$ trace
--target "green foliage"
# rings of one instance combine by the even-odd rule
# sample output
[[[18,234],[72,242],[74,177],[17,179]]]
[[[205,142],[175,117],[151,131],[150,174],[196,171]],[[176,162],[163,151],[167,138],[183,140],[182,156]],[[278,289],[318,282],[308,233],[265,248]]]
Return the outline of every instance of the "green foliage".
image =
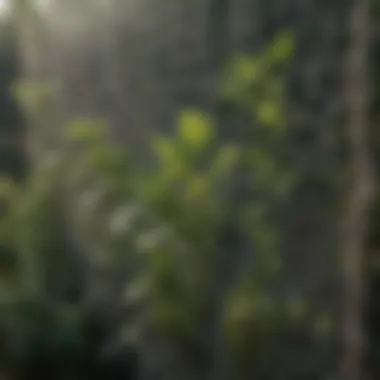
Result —
[[[47,112],[51,106],[50,101],[52,97],[53,90],[49,83],[34,83],[20,82],[15,84],[11,90],[12,95],[20,105],[22,109],[26,114],[29,121],[33,123],[41,123]]]
[[[107,137],[105,123],[100,120],[82,118],[71,121],[59,152],[47,152],[39,161],[25,184],[20,185],[5,181],[0,185],[0,201],[5,204],[0,222],[1,242],[10,246],[20,258],[23,294],[29,295],[33,310],[46,302],[52,309],[45,313],[44,327],[27,313],[17,327],[18,333],[32,345],[36,341],[21,329],[36,333],[49,350],[65,345],[60,338],[78,335],[79,319],[67,323],[63,295],[52,294],[55,279],[67,283],[70,279],[59,278],[58,273],[63,268],[65,219],[69,215],[90,255],[111,270],[112,275],[128,274],[124,301],[139,311],[136,318],[129,317],[126,328],[128,338],[146,330],[156,332],[185,355],[189,345],[204,351],[210,342],[203,342],[209,314],[217,309],[213,291],[217,283],[219,265],[224,247],[220,245],[220,236],[228,220],[232,202],[227,189],[239,169],[252,196],[240,203],[238,222],[244,236],[249,239],[249,252],[243,269],[239,268],[238,279],[227,288],[219,321],[233,353],[248,366],[253,351],[257,357],[256,364],[270,357],[278,335],[290,320],[302,319],[304,312],[301,306],[280,304],[269,290],[269,283],[282,267],[280,247],[281,229],[272,214],[275,208],[285,205],[296,179],[280,148],[287,139],[283,72],[278,72],[278,65],[285,66],[293,53],[292,37],[287,33],[281,35],[259,56],[242,55],[233,62],[222,81],[222,96],[246,111],[252,117],[247,128],[260,137],[241,145],[223,142],[218,138],[216,121],[197,109],[185,109],[179,114],[175,134],[171,136],[157,136],[151,143],[157,160],[154,170],[133,165],[125,152],[117,148]],[[37,121],[45,111],[49,100],[49,88],[22,84],[15,90],[30,118]],[[58,302],[51,304],[46,301],[49,297],[58,298]],[[322,331],[326,324],[324,319],[317,328]],[[76,308],[74,315],[81,315]]]
[[[206,148],[208,144],[212,139],[214,134],[212,122],[208,116],[197,110],[184,110],[180,116],[178,121],[179,129],[179,136],[181,140],[184,144],[196,149],[202,150]]]
[[[292,56],[295,48],[294,39],[293,33],[287,30],[282,32],[277,36],[269,47],[268,54],[271,58],[274,64],[281,63],[281,64],[288,63]]]
[[[77,315],[80,311],[76,305],[66,305],[67,290],[73,286],[73,273],[70,267],[70,259],[67,255],[67,236],[65,236],[65,197],[64,193],[67,168],[64,151],[47,151],[42,157],[38,157],[27,178],[19,183],[2,177],[0,188],[0,244],[10,258],[6,262],[2,260],[0,264],[4,289],[1,294],[1,327],[3,335],[2,349],[11,359],[8,365],[14,361],[20,364],[30,356],[39,351],[58,356],[79,350],[80,328]],[[23,110],[29,118],[34,127],[43,120],[50,103],[50,87],[39,84],[19,84],[15,85],[13,95],[17,98]],[[3,276],[4,270],[8,271],[8,276]]]

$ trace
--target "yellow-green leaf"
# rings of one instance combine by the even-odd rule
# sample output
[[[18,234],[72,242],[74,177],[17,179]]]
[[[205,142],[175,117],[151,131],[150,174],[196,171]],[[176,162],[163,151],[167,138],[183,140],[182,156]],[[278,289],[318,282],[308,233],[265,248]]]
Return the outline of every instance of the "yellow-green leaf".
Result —
[[[91,141],[98,140],[105,137],[105,130],[106,132],[105,124],[101,121],[95,119],[85,118],[77,118],[68,124],[67,129],[67,135],[69,139],[74,141],[81,142],[86,142]]]
[[[213,124],[211,119],[206,115],[200,111],[194,109],[190,109],[184,111],[179,118],[179,135],[180,139],[188,145],[194,148],[204,149],[213,138]]]
[[[264,102],[260,102],[257,108],[257,117],[259,122],[267,126],[272,126],[277,125],[281,122],[280,117],[280,111],[278,105],[271,101],[262,101]]]
[[[234,61],[234,67],[236,74],[237,78],[236,79],[250,84],[260,77],[260,66],[258,60],[253,57],[247,55],[243,55],[239,57]]]
[[[190,198],[194,197],[198,197],[203,195],[206,193],[209,186],[208,179],[203,176],[194,176],[194,177],[190,179],[188,187],[188,195]]]
[[[237,147],[230,145],[220,147],[211,169],[212,173],[218,177],[222,176],[227,175],[231,172],[238,162],[240,154],[239,150]]]
[[[271,53],[272,51],[272,58],[277,62],[283,62],[291,58],[292,55],[294,51],[294,41],[293,37],[291,33],[287,31],[284,31],[276,38],[272,46]]]
[[[176,159],[176,149],[173,143],[168,139],[160,137],[158,137],[154,140],[153,145],[153,147],[154,151],[159,159],[163,162],[167,162]]]

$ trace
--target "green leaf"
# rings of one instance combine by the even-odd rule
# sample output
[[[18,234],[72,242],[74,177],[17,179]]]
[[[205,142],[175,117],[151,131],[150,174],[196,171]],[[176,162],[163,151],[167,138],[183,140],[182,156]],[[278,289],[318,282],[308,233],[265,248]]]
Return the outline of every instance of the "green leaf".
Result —
[[[52,96],[53,90],[52,86],[48,83],[30,82],[20,82],[15,84],[11,90],[13,98],[17,101],[23,110],[34,121],[38,118],[45,116],[44,113],[46,111]]]
[[[173,142],[169,139],[161,137],[158,137],[153,140],[153,149],[157,157],[163,162],[169,162],[173,160],[177,160],[177,153],[176,148]]]
[[[294,51],[294,39],[291,32],[285,31],[278,35],[273,44],[271,48],[271,53],[272,59],[276,62],[285,62],[291,58]]]
[[[221,146],[212,164],[211,171],[212,175],[214,175],[218,178],[230,174],[231,172],[237,164],[239,160],[240,156],[240,152],[238,147],[231,145]]]
[[[157,157],[160,161],[159,176],[159,183],[166,185],[172,181],[181,178],[186,175],[187,171],[187,162],[183,159],[183,155],[176,144],[172,139],[159,137],[153,141],[153,148]]]
[[[206,115],[200,111],[193,109],[183,111],[179,118],[179,127],[178,131],[180,140],[190,147],[195,148],[202,150],[210,143],[213,138],[213,124],[211,119]]]
[[[207,177],[199,175],[197,175],[192,177],[189,181],[188,185],[187,194],[190,199],[203,196],[206,194],[209,189],[209,181]]]
[[[98,141],[102,141],[105,137],[106,127],[104,122],[100,120],[89,118],[77,118],[69,123],[67,127],[67,135],[68,139],[77,142],[84,143]]]
[[[259,83],[264,73],[265,67],[263,67],[263,62],[260,57],[256,57],[246,54],[242,54],[230,62],[226,71],[223,76],[220,87],[220,94],[222,99],[240,104],[244,102],[244,105],[251,96],[251,90],[253,85]]]
[[[263,101],[258,104],[256,112],[257,114],[258,121],[263,124],[267,126],[272,126],[279,125],[281,122],[280,115],[280,111],[279,107],[275,102],[271,101]]]
[[[249,55],[242,55],[234,60],[234,69],[236,74],[236,78],[239,82],[251,84],[255,81],[260,78],[261,72],[261,68],[258,60],[253,57]]]

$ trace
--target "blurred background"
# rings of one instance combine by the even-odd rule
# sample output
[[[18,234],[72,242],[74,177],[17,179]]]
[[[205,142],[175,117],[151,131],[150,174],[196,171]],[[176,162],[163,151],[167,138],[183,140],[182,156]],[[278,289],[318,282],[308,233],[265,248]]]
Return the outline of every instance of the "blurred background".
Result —
[[[0,1],[0,380],[106,380],[380,380],[380,195],[377,179],[380,167],[379,104],[380,100],[379,49],[380,2],[376,0],[4,0]]]

